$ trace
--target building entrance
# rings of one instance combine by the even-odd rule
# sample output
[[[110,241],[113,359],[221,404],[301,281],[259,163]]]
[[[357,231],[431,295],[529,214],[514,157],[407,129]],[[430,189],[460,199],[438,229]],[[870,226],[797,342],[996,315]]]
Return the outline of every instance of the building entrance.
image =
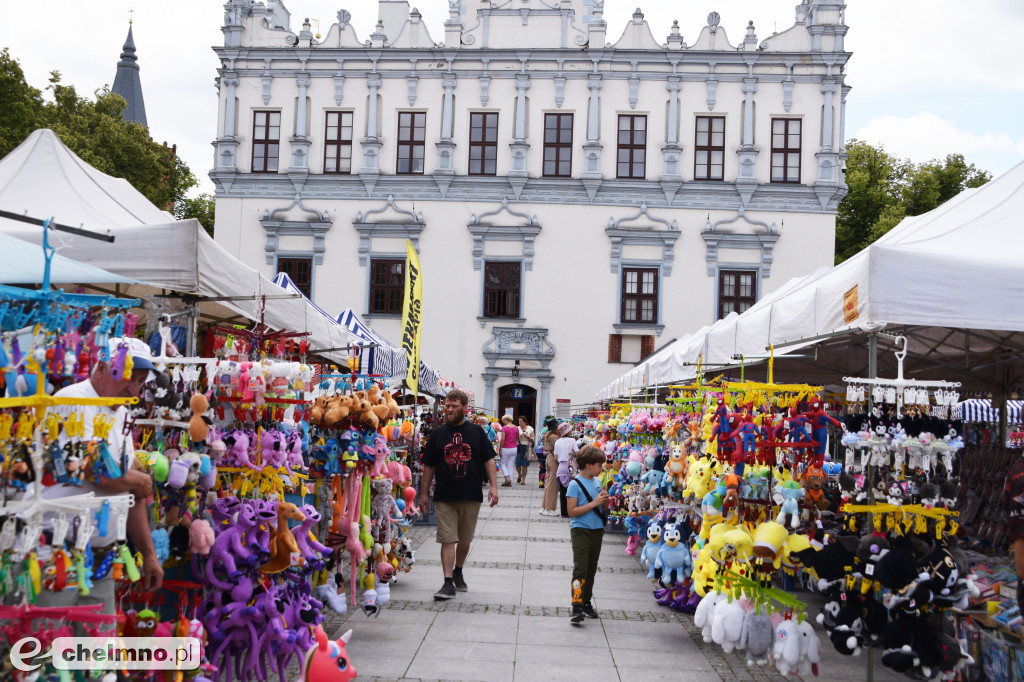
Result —
[[[499,388],[499,394],[498,409],[496,415],[499,419],[509,412],[513,416],[514,424],[518,425],[519,416],[525,416],[529,425],[536,428],[536,412],[537,390],[528,386],[519,384],[509,384]]]

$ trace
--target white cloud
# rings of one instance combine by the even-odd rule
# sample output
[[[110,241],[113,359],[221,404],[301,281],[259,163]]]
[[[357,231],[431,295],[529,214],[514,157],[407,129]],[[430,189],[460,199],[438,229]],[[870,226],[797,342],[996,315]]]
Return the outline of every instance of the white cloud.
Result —
[[[889,153],[919,162],[937,158],[942,158],[951,153],[962,153],[969,162],[976,163],[979,167],[997,174],[1003,172],[1024,159],[1024,137],[1014,138],[1005,133],[991,133],[977,134],[960,129],[955,122],[930,113],[923,112],[906,117],[899,117],[890,115],[873,117],[855,133],[854,137],[872,144],[882,144]]]

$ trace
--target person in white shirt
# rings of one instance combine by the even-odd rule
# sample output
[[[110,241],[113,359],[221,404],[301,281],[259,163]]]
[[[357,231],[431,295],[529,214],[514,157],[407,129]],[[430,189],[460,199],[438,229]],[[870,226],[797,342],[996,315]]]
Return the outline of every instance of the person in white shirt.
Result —
[[[569,519],[567,504],[566,493],[572,477],[572,455],[579,450],[576,440],[570,437],[573,426],[571,422],[562,422],[558,427],[559,439],[555,442],[553,450],[558,463],[557,476],[559,487],[559,494],[561,505],[561,516]]]
[[[146,500],[153,493],[150,474],[138,468],[131,433],[125,433],[126,407],[122,406],[57,406],[52,409],[63,417],[77,412],[83,419],[83,443],[93,439],[94,416],[101,415],[114,419],[106,442],[110,453],[122,470],[122,476],[114,479],[101,477],[98,482],[87,480],[80,486],[55,485],[43,489],[44,500],[94,492],[98,495],[111,496],[133,494],[135,503],[128,513],[126,530],[136,549],[143,557],[140,586],[148,592],[161,588],[164,570],[157,558],[148,522]],[[128,398],[140,395],[145,384],[155,376],[150,348],[140,339],[116,338],[110,341],[111,356],[116,353],[119,343],[127,341],[133,362],[133,372],[128,380],[112,376],[109,362],[96,362],[88,379],[57,391],[54,397],[77,398]],[[113,613],[114,599],[113,580],[95,581],[93,589],[88,597],[79,597],[77,591],[41,593],[39,605],[68,606],[76,604],[104,603],[106,613]],[[94,550],[108,548],[116,541],[114,524],[109,524],[108,535],[93,536],[90,543]]]

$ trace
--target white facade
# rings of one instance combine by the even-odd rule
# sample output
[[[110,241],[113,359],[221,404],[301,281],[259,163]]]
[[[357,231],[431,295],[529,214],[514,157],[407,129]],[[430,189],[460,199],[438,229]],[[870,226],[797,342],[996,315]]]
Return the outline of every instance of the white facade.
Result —
[[[318,42],[306,24],[294,33],[281,1],[230,0],[225,6],[225,46],[214,48],[222,62],[219,79],[220,107],[213,179],[217,187],[216,240],[240,259],[273,276],[282,257],[312,259],[312,296],[319,306],[334,313],[351,306],[385,337],[398,341],[401,315],[371,314],[371,262],[404,257],[406,237],[419,251],[424,276],[423,357],[441,372],[476,392],[480,405],[497,410],[499,388],[513,383],[513,365],[519,360],[520,385],[536,389],[537,417],[552,412],[558,399],[584,403],[639,356],[718,318],[721,271],[750,273],[760,296],[787,280],[833,262],[835,210],[846,189],[842,179],[845,49],[844,3],[804,0],[792,28],[759,42],[751,25],[738,44],[730,43],[714,12],[691,45],[674,25],[660,41],[639,12],[622,31],[606,29],[600,0],[518,0],[513,2],[452,0],[443,42],[435,42],[406,0],[378,0],[381,20],[364,44],[344,13]],[[723,180],[697,180],[697,116],[724,119]],[[484,272],[498,261],[519,272],[519,310],[505,309],[506,317],[485,317]],[[570,177],[545,177],[545,121],[548,114],[571,114]],[[632,321],[622,303],[625,267],[656,271],[655,319]],[[470,175],[470,119],[480,113],[497,114],[494,175]],[[644,167],[631,166],[636,178],[617,178],[619,116],[645,116]],[[351,173],[325,173],[327,126],[330,111],[352,115]],[[408,113],[423,113],[423,173],[399,175],[399,118]],[[773,182],[773,119],[799,122],[799,148],[785,159],[799,162],[799,178],[789,169],[791,182]],[[279,119],[279,162],[264,173],[265,156],[254,157],[256,126]],[[611,362],[610,347],[621,345],[620,362]]]

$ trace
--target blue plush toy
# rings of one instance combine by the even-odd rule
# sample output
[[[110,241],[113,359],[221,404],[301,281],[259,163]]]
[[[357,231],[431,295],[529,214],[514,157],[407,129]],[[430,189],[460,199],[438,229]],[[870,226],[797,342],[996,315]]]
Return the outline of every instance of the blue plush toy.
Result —
[[[170,550],[170,543],[168,531],[163,528],[157,528],[152,531],[152,537],[156,558],[161,565],[169,558]]]
[[[642,564],[649,567],[648,578],[653,579],[657,577],[655,573],[655,563],[658,553],[664,545],[663,538],[663,528],[662,523],[658,521],[654,521],[647,527],[647,541],[640,555]]]
[[[681,542],[682,534],[676,525],[670,525],[665,527],[664,536],[664,545],[659,551],[653,567],[660,568],[662,572],[661,580],[663,584],[670,585],[674,582],[680,582],[692,575],[692,559],[688,544]]]
[[[783,496],[785,500],[775,521],[781,525],[785,525],[786,516],[789,515],[791,527],[795,529],[799,526],[800,521],[799,500],[803,498],[805,492],[798,482],[791,481],[786,481],[775,486],[775,492]]]

